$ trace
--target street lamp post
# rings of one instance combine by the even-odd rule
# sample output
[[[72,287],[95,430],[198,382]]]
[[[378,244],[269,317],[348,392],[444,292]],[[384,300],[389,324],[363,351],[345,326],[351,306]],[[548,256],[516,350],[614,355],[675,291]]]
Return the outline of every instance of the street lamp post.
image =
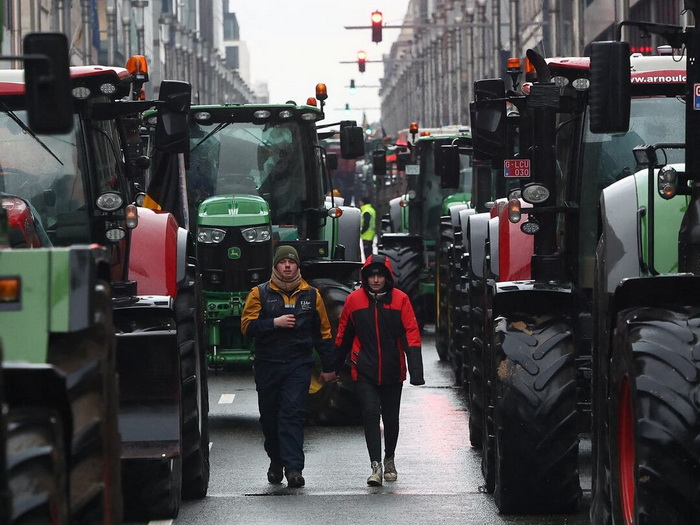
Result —
[[[510,55],[514,57],[520,57],[520,47],[519,43],[520,27],[519,11],[518,0],[510,0]]]
[[[145,56],[145,40],[144,36],[145,26],[145,21],[144,19],[145,15],[144,11],[148,4],[148,0],[132,0],[131,5],[136,9],[136,21],[137,43],[137,53]]]
[[[131,5],[130,0],[123,0],[122,5],[122,20],[124,48],[124,57],[130,57],[131,55],[132,44],[131,39]]]
[[[116,5],[111,4],[106,7],[107,19],[107,32],[108,54],[107,58],[109,65],[115,65],[116,59],[116,42],[117,38],[116,31],[116,20],[117,14]]]
[[[493,47],[494,69],[494,76],[500,76],[501,62],[501,56],[500,52],[502,47],[501,40],[501,0],[493,0],[492,5],[493,35]]]
[[[91,41],[90,34],[91,36],[90,19],[90,9],[89,0],[81,0],[80,4],[81,6],[81,19],[83,31],[83,36],[82,40],[83,48],[83,64],[89,64],[91,61]]]
[[[477,16],[479,23],[483,24],[480,30],[481,41],[479,57],[478,74],[478,78],[484,78],[486,75],[486,49],[487,45],[486,22],[486,6],[487,0],[476,0],[476,4],[478,12]]]

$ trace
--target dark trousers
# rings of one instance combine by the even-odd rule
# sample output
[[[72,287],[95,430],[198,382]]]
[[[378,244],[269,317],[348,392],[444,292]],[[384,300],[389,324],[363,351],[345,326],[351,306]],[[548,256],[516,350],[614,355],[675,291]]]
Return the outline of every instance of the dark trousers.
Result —
[[[377,385],[362,381],[356,381],[356,393],[362,408],[365,439],[371,462],[377,461],[381,463],[381,439],[380,416],[384,426],[385,458],[394,458],[399,432],[399,419],[400,403],[403,383],[398,383],[386,385]]]
[[[255,378],[261,424],[264,436],[264,447],[271,461],[284,467],[288,471],[302,471],[304,467],[303,443],[304,439],[304,424],[311,373],[314,362],[311,357],[298,359],[289,363],[279,363],[260,361],[255,363]]]
[[[372,254],[373,250],[373,241],[362,240],[363,248],[365,259],[369,257]]]

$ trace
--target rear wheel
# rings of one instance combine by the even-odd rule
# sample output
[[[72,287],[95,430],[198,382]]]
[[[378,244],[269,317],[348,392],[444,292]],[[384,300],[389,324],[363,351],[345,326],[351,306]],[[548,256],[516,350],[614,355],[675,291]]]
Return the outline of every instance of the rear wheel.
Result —
[[[437,352],[441,361],[447,360],[450,356],[449,351],[450,337],[449,314],[449,290],[450,286],[449,273],[449,255],[448,250],[451,239],[445,235],[445,231],[449,226],[449,222],[446,226],[444,217],[440,225],[439,243],[436,252],[436,262],[435,266],[436,272],[436,292],[435,343]]]
[[[345,364],[341,370],[339,380],[331,383],[322,383],[317,379],[322,370],[321,364],[317,363],[312,372],[312,379],[307,406],[306,423],[310,425],[359,425],[361,421],[361,412],[354,391],[354,383],[351,377],[349,365]],[[343,307],[348,295],[352,292],[349,287],[337,281],[330,279],[316,279],[308,283],[318,289],[324,302],[334,338],[336,337],[338,324]]]
[[[73,523],[105,524],[120,523],[122,518],[122,502],[120,468],[120,439],[118,431],[118,386],[116,373],[114,328],[111,313],[111,299],[108,286],[100,282],[95,288],[93,299],[94,322],[92,326],[82,331],[62,334],[53,334],[50,343],[48,362],[63,372],[66,376],[73,420],[69,490],[70,508]]]
[[[578,439],[575,353],[571,328],[568,319],[557,316],[517,314],[509,317],[496,319],[494,332],[494,375],[495,477],[494,498],[501,514],[536,513],[543,514],[572,512],[577,508],[581,495],[578,466]]]
[[[381,246],[378,252],[390,259],[394,276],[394,286],[407,294],[411,301],[421,332],[426,321],[425,316],[425,306],[419,296],[419,284],[421,271],[423,266],[422,255],[420,251],[409,245],[403,245],[400,243],[381,244]]]
[[[614,356],[611,360],[609,426],[610,453],[607,459],[610,474],[610,485],[613,519],[615,523],[645,525],[668,523],[687,525],[695,523],[700,512],[700,460],[697,449],[697,441],[700,434],[700,413],[697,409],[697,395],[700,385],[700,361],[696,350],[700,341],[700,321],[695,310],[689,307],[675,310],[660,308],[637,308],[620,313],[616,330]]]
[[[12,506],[9,524],[14,525],[61,525],[70,523],[68,511],[68,494],[65,459],[66,455],[63,428],[59,417],[54,411],[42,408],[23,408],[10,409],[8,416],[7,447],[8,481]]]
[[[207,494],[210,471],[208,433],[208,397],[206,357],[205,352],[203,302],[195,258],[189,258],[185,282],[181,286],[175,301],[175,309],[178,337],[178,344],[181,358],[182,432],[182,497],[186,499],[201,498]]]

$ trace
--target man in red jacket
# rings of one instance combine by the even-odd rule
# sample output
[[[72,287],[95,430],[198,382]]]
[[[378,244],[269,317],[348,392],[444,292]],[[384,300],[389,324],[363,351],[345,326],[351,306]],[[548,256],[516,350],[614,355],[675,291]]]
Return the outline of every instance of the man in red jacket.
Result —
[[[395,288],[390,261],[383,255],[372,254],[366,261],[361,271],[362,287],[349,295],[344,306],[339,323],[336,341],[342,360],[350,353],[351,372],[363,413],[364,434],[370,458],[372,471],[366,483],[372,486],[382,485],[382,479],[394,482],[397,478],[394,457],[399,431],[399,416],[402,387],[406,378],[407,360],[411,385],[424,385],[420,332],[410,300],[405,293]],[[384,425],[385,457],[383,470],[381,462],[381,438],[380,415]],[[329,374],[323,379],[332,380],[334,376]]]

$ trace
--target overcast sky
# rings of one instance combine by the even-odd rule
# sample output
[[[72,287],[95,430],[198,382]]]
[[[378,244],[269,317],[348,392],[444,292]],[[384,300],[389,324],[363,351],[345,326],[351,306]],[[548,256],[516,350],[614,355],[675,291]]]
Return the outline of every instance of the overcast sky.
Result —
[[[384,14],[384,24],[399,25],[403,21],[410,0],[230,0],[230,10],[236,13],[240,29],[240,39],[246,42],[250,57],[251,82],[263,81],[268,83],[271,103],[280,103],[291,99],[301,104],[314,93],[315,85],[320,82],[327,84],[326,123],[348,119],[355,120],[361,125],[363,107],[370,123],[380,118],[378,91],[377,87],[357,88],[354,95],[349,92],[350,79],[354,79],[357,86],[378,86],[383,73],[383,65],[379,63],[367,63],[365,74],[358,71],[356,56],[358,50],[366,51],[368,60],[381,60],[381,55],[389,52],[391,44],[399,36],[399,29],[383,29],[383,42],[378,44],[371,42],[370,18],[372,11],[379,10]],[[366,30],[347,30],[344,26],[368,26]],[[351,111],[344,111],[347,103]],[[352,64],[341,64],[350,60]]]

